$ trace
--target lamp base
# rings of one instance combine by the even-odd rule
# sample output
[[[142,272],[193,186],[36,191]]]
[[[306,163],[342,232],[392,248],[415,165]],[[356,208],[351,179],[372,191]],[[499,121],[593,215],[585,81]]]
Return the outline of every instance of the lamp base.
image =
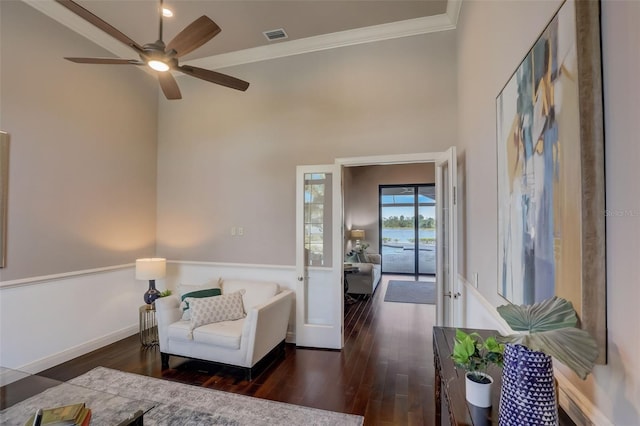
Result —
[[[145,302],[145,303],[150,304],[154,303],[155,300],[160,296],[160,292],[156,289],[155,284],[155,280],[149,280],[149,288],[145,293],[143,297]]]

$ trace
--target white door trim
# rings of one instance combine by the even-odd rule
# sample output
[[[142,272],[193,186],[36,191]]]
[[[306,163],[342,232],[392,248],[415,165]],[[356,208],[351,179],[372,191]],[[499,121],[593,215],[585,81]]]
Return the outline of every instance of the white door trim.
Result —
[[[406,164],[428,162],[435,162],[440,161],[447,152],[424,153],[406,154],[392,155],[370,156],[356,157],[336,158],[335,163],[346,167],[353,166],[379,165],[400,164]]]
[[[343,167],[378,165],[405,164],[420,163],[432,163],[436,164],[450,160],[452,151],[455,153],[455,146],[442,152],[432,152],[408,154],[369,156],[356,157],[336,158],[335,163]],[[439,300],[438,299],[439,307],[436,312],[442,313],[442,302],[443,288],[441,279],[437,280]],[[341,190],[339,203],[342,209],[344,205],[343,194]],[[457,240],[454,240],[452,249],[457,250]],[[457,253],[453,253],[452,261],[457,262]],[[453,163],[457,160],[454,153]],[[457,220],[455,213],[453,219]],[[338,247],[333,248],[338,250]]]

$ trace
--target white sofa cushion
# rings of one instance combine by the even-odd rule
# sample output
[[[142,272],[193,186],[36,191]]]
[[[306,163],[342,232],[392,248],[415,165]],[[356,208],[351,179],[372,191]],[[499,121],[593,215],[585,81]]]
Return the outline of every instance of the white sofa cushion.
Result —
[[[187,341],[192,340],[195,342],[205,344],[217,346],[235,350],[240,349],[242,332],[243,330],[245,318],[233,321],[226,321],[204,325],[194,330],[192,334],[193,339],[189,337],[191,330],[189,321],[179,321],[172,324],[168,327],[168,335],[169,339],[181,341]]]
[[[182,340],[192,340],[188,336],[191,331],[190,326],[190,321],[181,320],[170,324],[167,328],[167,336],[169,339]]]
[[[228,293],[220,296],[201,298],[192,298],[188,297],[184,300],[189,304],[191,312],[190,327],[192,331],[203,325],[225,321],[232,321],[246,317],[242,301],[243,289],[232,293]]]
[[[245,290],[243,297],[244,311],[248,312],[255,306],[261,305],[279,293],[279,286],[276,282],[271,282],[244,280],[222,280],[221,286],[223,295],[241,290]]]
[[[193,334],[195,342],[213,345],[233,349],[239,349],[240,345],[244,323],[244,317],[243,319],[232,321],[227,321],[209,324],[200,327],[194,330]]]

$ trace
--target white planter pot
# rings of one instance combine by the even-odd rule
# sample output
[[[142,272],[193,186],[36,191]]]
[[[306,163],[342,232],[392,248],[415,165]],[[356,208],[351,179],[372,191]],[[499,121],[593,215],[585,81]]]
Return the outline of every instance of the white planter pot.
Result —
[[[487,374],[483,373],[476,373],[489,379],[490,383],[485,384],[477,383],[469,378],[469,372],[465,373],[466,385],[466,400],[470,403],[478,407],[486,408],[491,406],[491,391],[493,382],[493,378]]]

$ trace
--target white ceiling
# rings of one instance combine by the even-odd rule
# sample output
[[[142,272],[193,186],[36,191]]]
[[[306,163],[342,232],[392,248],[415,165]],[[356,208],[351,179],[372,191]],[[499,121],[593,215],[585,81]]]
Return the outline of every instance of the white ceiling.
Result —
[[[207,15],[222,28],[222,32],[197,50],[182,58],[181,62],[211,68],[217,68],[271,58],[342,46],[455,28],[461,0],[349,0],[287,0],[283,1],[261,0],[165,0],[164,5],[174,11],[174,17],[164,19],[164,41],[168,42],[181,30],[201,15]],[[142,45],[157,40],[159,25],[158,10],[159,0],[76,0],[76,2]],[[138,59],[134,51],[91,25],[52,0],[22,0],[112,52],[115,57]],[[269,43],[262,32],[282,28],[289,34],[287,39]],[[69,52],[69,56],[85,56],[87,52]],[[95,56],[105,56],[97,52]]]

